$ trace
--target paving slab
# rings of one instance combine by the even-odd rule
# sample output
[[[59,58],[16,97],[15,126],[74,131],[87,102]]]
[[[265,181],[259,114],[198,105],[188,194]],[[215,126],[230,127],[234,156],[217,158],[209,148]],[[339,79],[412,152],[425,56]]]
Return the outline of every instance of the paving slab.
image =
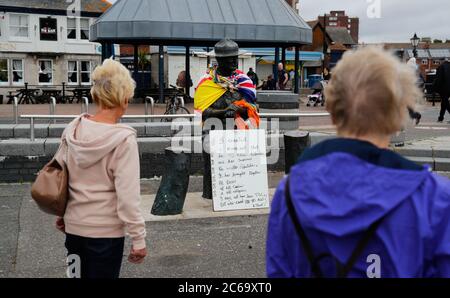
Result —
[[[225,211],[217,212],[213,211],[213,201],[201,198],[202,192],[196,192],[194,193],[188,193],[185,202],[182,214],[178,215],[162,216],[157,216],[150,213],[156,196],[156,194],[142,196],[141,210],[145,220],[150,222],[157,221],[183,220],[184,219],[213,218],[256,215],[266,215],[270,212],[269,208],[240,210],[234,211]],[[269,198],[272,199],[276,189],[269,189]]]

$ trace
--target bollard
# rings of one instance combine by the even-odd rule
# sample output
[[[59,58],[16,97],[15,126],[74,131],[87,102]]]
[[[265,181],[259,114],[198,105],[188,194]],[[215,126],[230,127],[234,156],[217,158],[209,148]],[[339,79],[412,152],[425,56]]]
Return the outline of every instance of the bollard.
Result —
[[[295,165],[300,157],[303,153],[306,148],[310,147],[311,143],[311,139],[309,133],[310,132],[294,131],[289,131],[284,134],[285,158],[285,174],[289,174],[291,167]]]
[[[152,208],[151,214],[160,216],[181,214],[182,213],[185,200],[189,184],[189,177],[191,165],[191,154],[190,150],[182,148],[174,148],[170,147],[165,149],[165,156],[166,160],[165,167],[165,171]]]
[[[35,141],[35,137],[34,124],[34,119],[32,116],[30,119],[30,141],[33,142]]]

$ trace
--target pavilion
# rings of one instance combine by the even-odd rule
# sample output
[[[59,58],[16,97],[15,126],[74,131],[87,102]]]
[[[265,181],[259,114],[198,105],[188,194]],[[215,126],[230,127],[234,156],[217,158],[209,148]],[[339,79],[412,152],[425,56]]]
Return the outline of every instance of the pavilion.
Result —
[[[294,92],[299,93],[298,77],[299,69],[299,52],[302,45],[312,44],[312,31],[308,24],[283,0],[119,0],[104,13],[91,27],[90,40],[102,44],[102,59],[112,56],[110,50],[112,44],[134,44],[134,71],[138,72],[138,45],[159,45],[159,87],[160,101],[163,97],[164,87],[164,69],[163,52],[164,46],[184,46],[186,51],[186,81],[190,81],[190,47],[198,46],[207,47],[213,47],[215,43],[224,38],[229,38],[235,41],[242,47],[275,48],[275,63],[278,63],[281,49],[281,61],[286,61],[286,49],[294,48],[295,74],[295,81]],[[185,93],[189,94],[189,83]]]

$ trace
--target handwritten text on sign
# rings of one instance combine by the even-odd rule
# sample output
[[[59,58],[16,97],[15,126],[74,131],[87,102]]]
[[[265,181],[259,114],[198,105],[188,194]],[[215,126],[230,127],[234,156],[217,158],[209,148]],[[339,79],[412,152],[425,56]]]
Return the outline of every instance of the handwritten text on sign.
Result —
[[[211,169],[214,210],[219,211],[245,209],[268,208],[269,206],[268,185],[266,151],[266,138],[264,130],[215,130],[210,132]]]

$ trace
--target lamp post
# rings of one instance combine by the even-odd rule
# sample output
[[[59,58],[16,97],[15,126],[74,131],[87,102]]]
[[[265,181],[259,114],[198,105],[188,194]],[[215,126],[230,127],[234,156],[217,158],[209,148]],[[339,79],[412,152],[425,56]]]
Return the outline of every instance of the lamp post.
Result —
[[[418,37],[416,33],[415,33],[413,37],[409,40],[411,40],[411,43],[413,47],[413,56],[416,57],[417,57],[417,48],[419,44],[420,39]]]

